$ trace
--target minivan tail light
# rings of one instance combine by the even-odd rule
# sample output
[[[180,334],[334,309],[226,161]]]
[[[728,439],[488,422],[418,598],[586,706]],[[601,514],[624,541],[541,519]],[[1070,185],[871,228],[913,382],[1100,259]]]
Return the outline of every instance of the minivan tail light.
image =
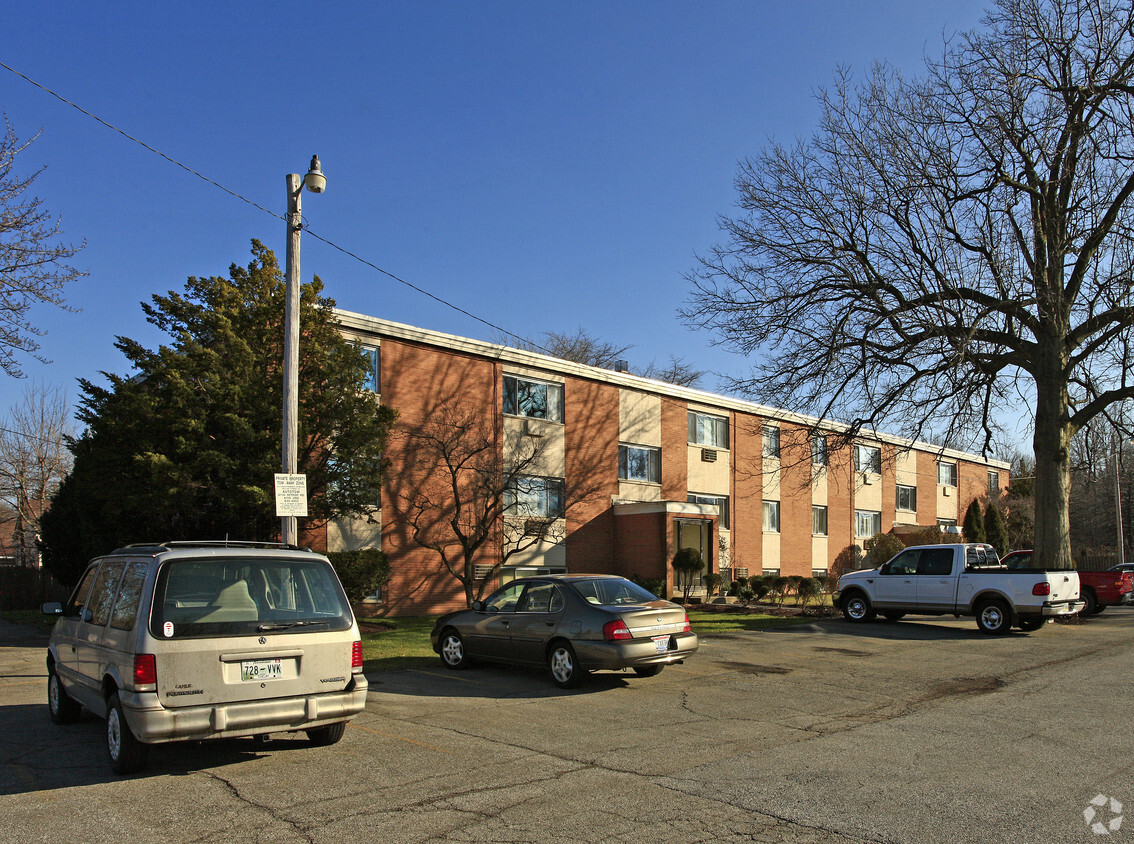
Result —
[[[603,627],[603,636],[606,641],[628,640],[633,638],[632,634],[625,623],[620,619],[607,622]]]
[[[156,686],[157,682],[156,665],[156,659],[154,654],[135,654],[133,662],[133,679],[135,687],[144,686]]]
[[[363,668],[363,649],[361,640],[357,640],[352,643],[351,666],[352,672],[357,673],[361,672]]]
[[[1036,583],[1032,589],[1032,595],[1039,596],[1049,595],[1051,592],[1051,587],[1050,583],[1045,581],[1045,582]]]

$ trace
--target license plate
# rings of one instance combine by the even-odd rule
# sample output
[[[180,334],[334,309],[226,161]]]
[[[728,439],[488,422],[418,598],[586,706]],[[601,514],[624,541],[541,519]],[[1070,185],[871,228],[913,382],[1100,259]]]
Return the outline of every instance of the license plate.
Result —
[[[241,681],[254,681],[282,678],[282,660],[276,659],[241,661]]]
[[[657,652],[662,653],[667,651],[669,643],[670,637],[668,636],[653,637]]]

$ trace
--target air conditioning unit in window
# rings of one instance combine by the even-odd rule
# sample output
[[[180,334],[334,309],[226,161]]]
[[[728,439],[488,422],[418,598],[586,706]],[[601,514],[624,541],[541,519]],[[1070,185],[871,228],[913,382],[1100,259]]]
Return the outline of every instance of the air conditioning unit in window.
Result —
[[[491,572],[493,567],[490,565],[476,565],[474,568],[474,580],[484,580]]]
[[[530,420],[524,420],[524,434],[527,436],[537,438],[544,436],[543,432],[539,429],[537,425],[533,425]]]
[[[704,462],[715,462],[717,459],[717,451],[714,449],[703,448],[701,451],[701,460]]]
[[[552,523],[552,519],[542,518],[531,518],[524,521],[524,536],[537,536],[541,537],[545,535]]]
[[[863,485],[870,485],[874,483],[871,473],[867,472],[863,472]]]
[[[943,486],[943,491],[942,493],[944,497],[949,497],[951,494],[950,489],[951,491],[951,487],[947,486]]]

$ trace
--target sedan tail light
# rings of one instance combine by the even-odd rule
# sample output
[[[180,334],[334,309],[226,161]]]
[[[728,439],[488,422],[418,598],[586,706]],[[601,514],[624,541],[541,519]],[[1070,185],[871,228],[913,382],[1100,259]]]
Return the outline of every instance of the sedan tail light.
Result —
[[[363,646],[359,639],[352,643],[351,668],[353,673],[361,672],[363,668]]]
[[[682,633],[691,633],[692,631],[690,620],[686,612]]]
[[[1049,595],[1051,592],[1051,587],[1050,583],[1045,581],[1045,582],[1036,583],[1032,589],[1032,595],[1039,596]]]
[[[603,627],[603,636],[605,641],[628,640],[634,638],[627,626],[621,619],[608,621]]]

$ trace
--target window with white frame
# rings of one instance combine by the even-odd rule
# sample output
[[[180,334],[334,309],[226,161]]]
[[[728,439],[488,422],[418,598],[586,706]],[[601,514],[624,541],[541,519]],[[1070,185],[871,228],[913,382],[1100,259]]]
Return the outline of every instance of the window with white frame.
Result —
[[[957,464],[953,462],[938,461],[937,466],[938,484],[946,486],[957,486]]]
[[[780,532],[780,501],[766,500],[763,503],[763,530],[766,532]]]
[[[619,480],[636,481],[657,484],[661,482],[660,449],[656,447],[619,444]]]
[[[771,458],[780,458],[780,427],[764,425],[762,429],[762,434],[763,456]]]
[[[858,538],[869,538],[881,533],[882,524],[881,511],[855,510],[855,536]]]
[[[537,381],[515,376],[505,375],[503,381],[503,410],[505,414],[560,422],[564,420],[563,405],[563,384]]]
[[[811,461],[813,465],[817,465],[824,466],[828,465],[828,452],[827,437],[820,435],[813,437],[811,441]]]
[[[718,522],[719,529],[729,529],[729,500],[728,496],[715,496],[696,493],[688,493],[686,502],[704,505],[713,505],[717,506],[719,515]]]
[[[517,476],[505,491],[504,497],[505,511],[510,514],[526,517],[561,518],[564,514],[564,479],[534,476]]]
[[[916,512],[917,508],[917,487],[898,484],[896,490],[896,509],[901,511]]]
[[[943,529],[957,526],[957,521],[954,519],[950,519],[938,518],[937,521],[937,526]]]
[[[363,383],[363,388],[376,393],[380,393],[380,349],[375,346],[361,345],[360,350],[364,359],[365,372]]]
[[[881,474],[881,451],[879,447],[860,445],[856,445],[854,451],[854,463],[856,471]]]
[[[729,449],[728,419],[693,411],[688,411],[688,443],[713,448]]]
[[[816,536],[828,536],[828,508],[824,505],[813,505],[812,512],[813,518],[812,533]]]
[[[999,471],[989,470],[988,473],[988,486],[989,494],[994,496],[999,494],[1000,490],[999,477]]]

